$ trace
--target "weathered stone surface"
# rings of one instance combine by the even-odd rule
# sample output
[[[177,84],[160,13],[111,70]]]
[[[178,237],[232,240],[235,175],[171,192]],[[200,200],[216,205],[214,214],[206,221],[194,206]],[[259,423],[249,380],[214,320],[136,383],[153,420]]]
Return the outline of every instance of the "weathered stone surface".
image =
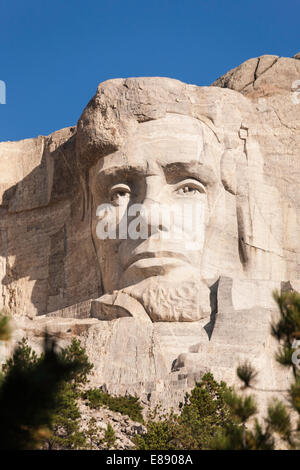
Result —
[[[88,430],[89,423],[92,418],[96,420],[96,426],[98,429],[102,438],[104,437],[104,433],[107,428],[108,424],[110,424],[114,430],[116,439],[116,443],[115,448],[119,450],[133,450],[135,447],[132,439],[137,435],[141,435],[147,432],[146,427],[140,423],[134,421],[118,412],[114,412],[104,407],[97,409],[90,409],[83,400],[79,400],[79,407],[81,414],[81,430]],[[106,449],[105,444],[95,444],[94,442],[90,449],[99,450]]]
[[[247,358],[260,370],[257,387],[269,391],[265,397],[286,386],[288,376],[274,360],[275,344],[270,335],[270,319],[277,311],[272,296],[273,289],[300,288],[300,163],[300,99],[299,95],[300,63],[297,59],[262,56],[246,62],[217,80],[211,87],[200,87],[165,78],[135,78],[110,80],[101,84],[74,128],[64,129],[49,136],[17,142],[0,142],[0,247],[1,305],[9,310],[15,318],[15,340],[26,335],[37,349],[41,347],[44,328],[65,346],[75,334],[80,337],[95,367],[92,381],[97,386],[105,384],[108,390],[115,393],[139,393],[155,401],[175,402],[208,369],[218,378],[234,384],[236,365]],[[99,239],[99,223],[112,224],[116,219],[118,229],[132,204],[140,204],[143,209],[135,229],[147,229],[145,238],[124,237]],[[178,224],[166,216],[170,207],[176,207],[175,214],[180,214],[184,204],[200,211],[183,230],[184,237],[177,240]]]

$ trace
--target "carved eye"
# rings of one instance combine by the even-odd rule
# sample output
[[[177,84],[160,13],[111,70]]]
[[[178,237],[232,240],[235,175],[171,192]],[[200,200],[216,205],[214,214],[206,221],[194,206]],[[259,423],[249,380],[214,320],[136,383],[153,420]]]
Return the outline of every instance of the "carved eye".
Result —
[[[131,190],[129,186],[125,184],[118,184],[113,186],[110,190],[110,200],[113,204],[117,206],[126,204],[129,202],[130,198]]]
[[[178,195],[186,197],[191,197],[198,196],[201,194],[206,193],[205,187],[198,181],[194,179],[189,179],[182,181],[177,185],[176,190],[175,190]]]

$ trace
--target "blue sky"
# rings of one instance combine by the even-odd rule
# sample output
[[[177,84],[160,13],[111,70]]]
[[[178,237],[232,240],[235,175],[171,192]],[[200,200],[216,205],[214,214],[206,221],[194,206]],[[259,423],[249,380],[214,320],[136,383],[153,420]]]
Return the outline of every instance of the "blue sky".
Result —
[[[233,0],[55,0],[48,1],[35,0],[0,0],[0,46],[1,56],[0,79],[5,81],[7,89],[6,104],[0,104],[0,140],[17,140],[42,134],[47,135],[53,131],[76,123],[84,107],[95,92],[97,84],[110,78],[134,76],[167,76],[198,85],[208,85],[228,70],[238,65],[249,58],[265,54],[273,54],[289,57],[300,51],[300,0],[270,1],[265,0],[244,2]]]

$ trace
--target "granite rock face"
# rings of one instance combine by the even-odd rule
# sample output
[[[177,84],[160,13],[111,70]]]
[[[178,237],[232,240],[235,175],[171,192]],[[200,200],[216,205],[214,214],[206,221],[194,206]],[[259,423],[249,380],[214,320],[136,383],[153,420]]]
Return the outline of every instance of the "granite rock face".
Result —
[[[95,367],[92,381],[96,387],[105,384],[112,393],[138,393],[156,401],[175,402],[208,369],[218,378],[234,384],[236,365],[247,358],[260,370],[257,387],[270,391],[262,396],[269,398],[272,391],[285,388],[288,376],[273,359],[276,347],[270,335],[270,318],[277,313],[271,293],[288,285],[298,291],[300,284],[300,64],[298,59],[263,56],[248,61],[224,75],[209,87],[201,87],[166,78],[134,78],[110,80],[99,85],[96,93],[83,112],[76,127],[60,130],[47,137],[0,143],[0,249],[1,305],[13,314],[15,325],[14,341],[25,335],[36,349],[40,349],[42,335],[45,328],[65,346],[75,334],[81,339]],[[125,220],[126,236],[120,236],[119,230]],[[189,212],[188,223],[183,225],[185,211]]]

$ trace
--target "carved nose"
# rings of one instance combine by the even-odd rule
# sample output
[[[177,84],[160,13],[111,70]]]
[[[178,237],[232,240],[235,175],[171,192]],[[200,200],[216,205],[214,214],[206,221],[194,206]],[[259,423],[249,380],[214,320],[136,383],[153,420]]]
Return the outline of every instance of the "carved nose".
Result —
[[[168,231],[169,229],[167,222],[164,217],[163,214],[164,211],[161,204],[158,200],[150,198],[151,197],[146,197],[142,205],[142,209],[141,216],[147,225],[148,227],[148,236],[159,231]]]

